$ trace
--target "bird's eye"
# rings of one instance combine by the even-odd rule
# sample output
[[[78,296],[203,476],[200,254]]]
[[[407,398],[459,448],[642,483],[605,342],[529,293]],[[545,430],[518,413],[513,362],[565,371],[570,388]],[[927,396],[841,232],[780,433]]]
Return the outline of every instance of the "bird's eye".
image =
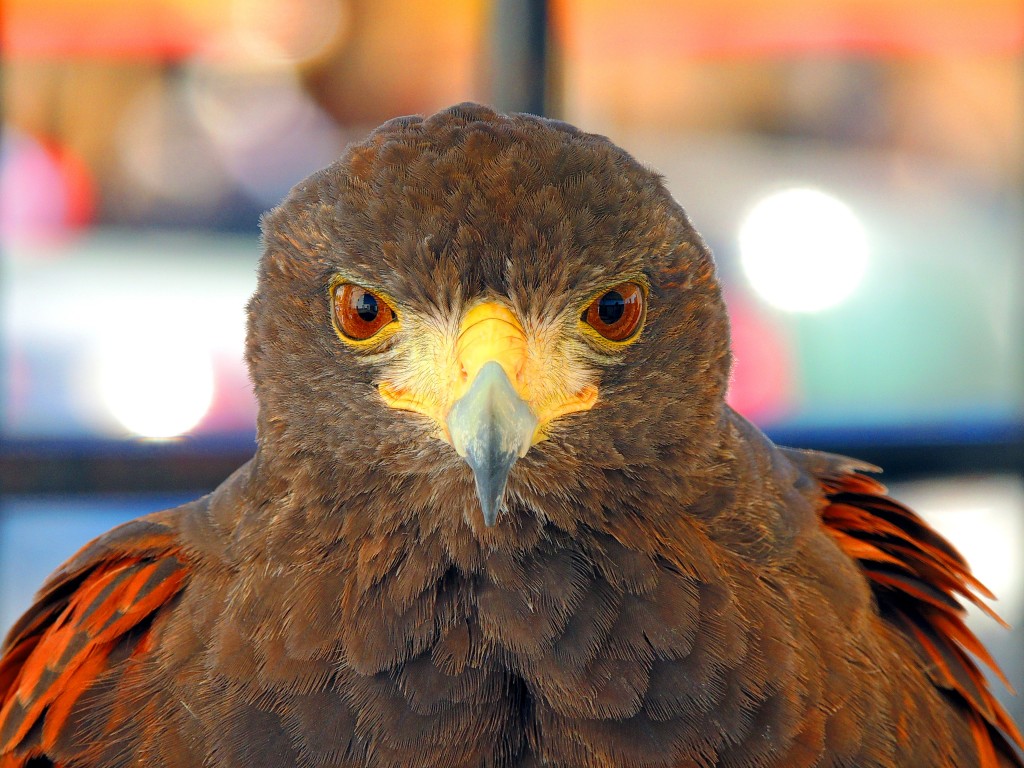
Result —
[[[334,288],[334,310],[338,327],[346,337],[358,341],[369,339],[395,319],[394,311],[380,296],[362,287],[349,283],[343,283]]]
[[[644,312],[644,295],[642,289],[634,283],[623,283],[614,287],[594,300],[585,310],[581,319],[604,337],[612,341],[624,341],[634,335],[641,323]]]

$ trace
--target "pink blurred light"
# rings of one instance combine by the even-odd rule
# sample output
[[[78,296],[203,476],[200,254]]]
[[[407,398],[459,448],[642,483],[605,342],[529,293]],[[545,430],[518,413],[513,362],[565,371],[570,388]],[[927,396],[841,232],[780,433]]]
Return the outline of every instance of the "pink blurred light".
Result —
[[[85,225],[91,220],[95,207],[95,188],[88,169],[82,161],[65,147],[5,127],[3,143],[0,147],[0,235],[19,237],[44,237],[58,235]]]
[[[795,354],[783,330],[741,295],[730,293],[727,298],[731,322],[732,346],[734,354],[734,362],[728,397],[729,404],[743,415],[755,421],[768,422],[781,418],[796,408],[798,399],[793,372]]]

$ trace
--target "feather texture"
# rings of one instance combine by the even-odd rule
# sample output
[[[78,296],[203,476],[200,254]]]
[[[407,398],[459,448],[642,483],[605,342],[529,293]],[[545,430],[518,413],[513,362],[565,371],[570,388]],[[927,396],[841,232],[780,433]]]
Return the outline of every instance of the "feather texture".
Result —
[[[886,488],[880,482],[850,468],[848,459],[837,457],[818,458],[816,469],[828,500],[820,513],[826,529],[846,553],[859,562],[870,582],[881,613],[910,639],[934,682],[964,713],[974,734],[982,768],[995,768],[1000,765],[997,753],[1012,759],[1015,766],[1024,766],[1007,741],[1024,750],[1024,737],[989,689],[985,677],[972,656],[988,667],[1007,686],[1011,685],[983,645],[964,622],[965,611],[961,601],[966,600],[996,620],[1003,623],[983,599],[995,597],[972,574],[966,561],[951,545],[908,508],[886,495]]]
[[[112,656],[121,664],[127,659],[151,653],[152,637],[159,624],[159,616],[184,585],[187,573],[183,563],[175,557],[172,531],[159,516],[126,524],[86,547],[49,580],[32,610],[11,631],[5,643],[6,652],[0,663],[0,756],[0,765],[12,768],[51,751],[86,692],[110,669]]]

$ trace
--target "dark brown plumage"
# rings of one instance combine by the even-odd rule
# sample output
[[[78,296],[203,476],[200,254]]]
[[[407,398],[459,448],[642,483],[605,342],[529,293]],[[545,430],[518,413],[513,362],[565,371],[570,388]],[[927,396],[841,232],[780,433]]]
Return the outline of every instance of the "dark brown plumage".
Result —
[[[992,697],[971,656],[989,661],[963,622],[959,599],[985,594],[954,549],[862,473],[873,468],[845,458],[778,448],[723,403],[729,368],[727,320],[709,251],[659,180],[606,140],[555,122],[463,104],[430,117],[391,120],[332,166],[305,181],[264,221],[265,251],[249,317],[248,360],[260,405],[257,455],[209,496],[116,529],[88,546],[53,576],[7,639],[0,670],[0,766],[535,766],[567,767],[1022,766],[1007,744],[1022,737]],[[494,415],[511,402],[519,416]]]

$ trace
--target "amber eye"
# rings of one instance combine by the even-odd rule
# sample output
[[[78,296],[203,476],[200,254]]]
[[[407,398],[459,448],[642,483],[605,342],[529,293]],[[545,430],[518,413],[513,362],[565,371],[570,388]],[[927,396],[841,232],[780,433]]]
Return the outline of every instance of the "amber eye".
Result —
[[[369,339],[395,319],[394,311],[380,296],[359,286],[345,282],[334,289],[334,309],[338,327],[346,337],[359,341]]]
[[[640,326],[644,310],[644,295],[642,289],[634,283],[623,283],[616,286],[593,301],[584,312],[581,319],[592,327],[604,337],[612,341],[624,341],[633,335]]]

